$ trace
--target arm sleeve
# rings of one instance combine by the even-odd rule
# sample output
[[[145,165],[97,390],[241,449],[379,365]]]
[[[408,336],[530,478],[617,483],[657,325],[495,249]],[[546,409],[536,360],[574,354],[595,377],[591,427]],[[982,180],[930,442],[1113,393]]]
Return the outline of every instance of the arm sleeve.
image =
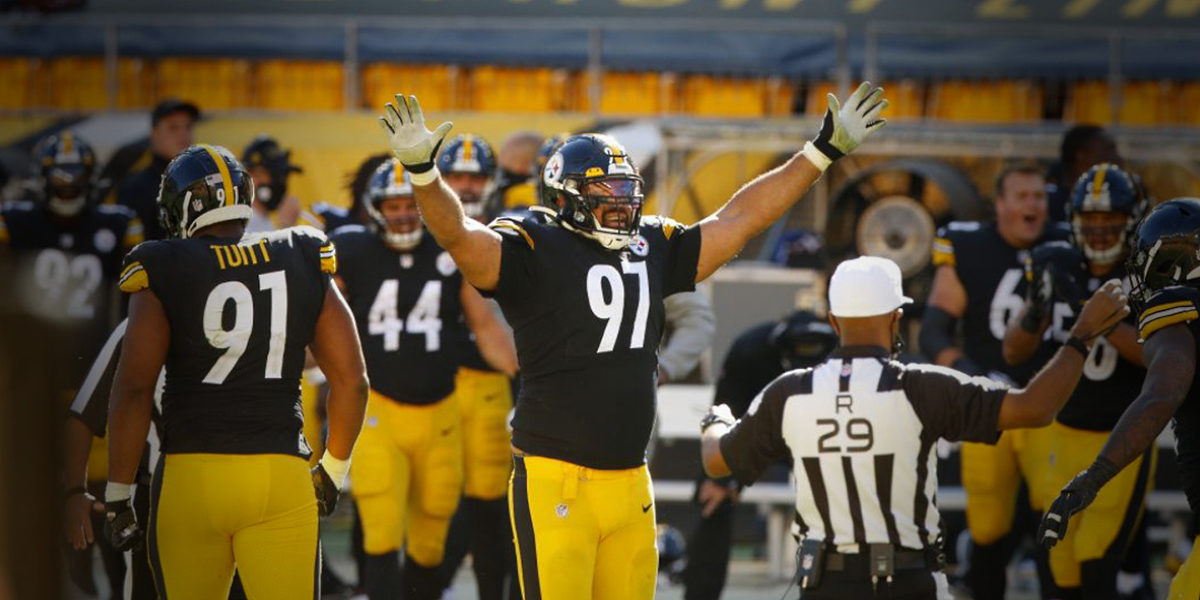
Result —
[[[503,217],[495,220],[488,226],[501,234],[501,262],[499,278],[495,290],[479,290],[481,295],[499,300],[515,300],[531,292],[535,281],[535,241],[521,220]]]
[[[925,432],[952,441],[967,441],[993,443],[999,438],[997,423],[1000,408],[1007,391],[1007,387],[984,377],[970,377],[951,369],[929,365],[907,366],[903,378],[904,391],[923,425]]]
[[[739,482],[748,485],[756,481],[770,464],[788,457],[788,449],[782,435],[782,420],[785,403],[794,386],[794,380],[798,375],[794,372],[776,379],[752,402],[746,414],[720,441],[721,453],[734,476]]]
[[[70,407],[70,413],[81,421],[98,437],[104,437],[107,425],[108,402],[122,342],[127,325],[127,320],[123,320],[112,332],[89,369]]]
[[[701,240],[701,228],[695,225],[687,227],[667,218],[662,218],[661,228],[669,246],[669,252],[664,285],[664,296],[682,292],[694,291],[698,264]]]
[[[711,344],[716,328],[716,319],[710,302],[704,292],[695,291],[671,296],[664,299],[666,320],[673,332],[659,353],[659,364],[666,371],[668,378],[673,380],[684,377],[695,368],[704,352]]]
[[[935,359],[942,351],[955,346],[954,340],[956,324],[958,319],[949,313],[935,306],[927,305],[925,308],[918,337],[918,342],[922,353],[931,360]]]

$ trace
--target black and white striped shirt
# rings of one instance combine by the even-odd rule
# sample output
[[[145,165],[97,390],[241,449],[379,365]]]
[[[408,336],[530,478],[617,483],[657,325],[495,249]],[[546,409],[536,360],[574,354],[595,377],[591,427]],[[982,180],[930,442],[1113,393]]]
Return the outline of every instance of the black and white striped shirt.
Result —
[[[849,347],[840,349],[815,368],[788,372],[771,383],[754,401],[745,417],[721,440],[721,452],[734,475],[743,483],[753,483],[771,463],[789,457],[793,460],[797,489],[796,520],[801,536],[821,539],[838,548],[856,544],[886,543],[919,550],[933,544],[940,533],[940,517],[936,508],[937,460],[934,450],[938,438],[993,443],[998,439],[997,420],[1006,389],[986,378],[972,378],[951,369],[927,365],[906,365],[890,360],[886,349],[875,347]]]

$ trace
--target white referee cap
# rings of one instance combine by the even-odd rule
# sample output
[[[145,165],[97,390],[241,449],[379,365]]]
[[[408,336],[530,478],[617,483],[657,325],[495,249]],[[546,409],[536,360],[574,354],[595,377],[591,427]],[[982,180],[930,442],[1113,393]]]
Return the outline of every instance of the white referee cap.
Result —
[[[901,271],[895,262],[887,258],[864,256],[840,263],[831,279],[828,292],[830,313],[838,317],[866,317],[886,314],[912,302],[911,298],[903,295]]]

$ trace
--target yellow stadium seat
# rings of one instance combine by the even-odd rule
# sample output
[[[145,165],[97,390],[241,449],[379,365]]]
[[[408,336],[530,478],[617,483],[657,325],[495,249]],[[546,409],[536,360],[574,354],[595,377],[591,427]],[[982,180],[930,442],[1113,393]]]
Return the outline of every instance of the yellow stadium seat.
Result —
[[[571,91],[579,88],[573,84],[573,75],[562,69],[511,67],[484,65],[471,69],[471,109],[481,111],[512,112],[554,112],[574,109]]]
[[[466,108],[463,96],[464,84],[462,70],[456,66],[434,65],[404,65],[388,63],[373,63],[362,67],[361,76],[363,90],[362,99],[364,107],[378,109],[388,102],[392,102],[396,93],[412,94],[418,96],[424,110],[449,110]]]
[[[59,57],[49,61],[50,107],[65,110],[102,110],[108,108],[108,97],[105,59],[101,57]]]
[[[692,75],[685,78],[683,85],[683,110],[689,114],[697,116],[728,117],[760,117],[766,115],[766,84],[764,80],[703,75]]]
[[[1189,81],[1181,84],[1176,98],[1177,104],[1178,123],[1195,126],[1200,126],[1200,81]]]
[[[1086,80],[1073,83],[1068,89],[1063,118],[1066,122],[1106,124],[1110,122],[1112,118],[1108,87],[1105,81],[1099,80]]]
[[[889,102],[889,106],[883,113],[883,117],[893,120],[920,119],[925,115],[924,87],[920,82],[910,79],[903,79],[894,81],[886,81],[882,84]]]
[[[42,63],[39,59],[18,57],[8,58],[0,58],[0,109],[20,110],[37,107],[39,98],[45,95],[37,93],[40,86],[39,71],[44,70]]]
[[[827,106],[827,94],[831,93],[836,96],[839,93],[837,84],[833,82],[825,81],[813,82],[808,85],[805,105],[805,114],[811,117],[818,117],[824,114]]]
[[[156,102],[155,83],[155,62],[148,60],[133,58],[120,58],[118,64],[118,84],[116,104],[117,108],[122,109],[148,108]]]
[[[1180,120],[1179,105],[1174,101],[1177,91],[1174,82],[1163,80],[1128,81],[1122,86],[1121,108],[1118,116],[1121,123],[1127,125],[1143,125],[1150,126],[1176,123]]]
[[[225,58],[163,58],[158,61],[157,96],[161,97],[179,97],[195,102],[204,110],[222,110],[252,107],[251,87],[252,75],[249,62],[245,60]]]
[[[657,115],[677,111],[676,101],[677,95],[677,80],[672,74],[652,72],[614,72],[604,72],[602,80],[602,89],[600,105],[600,113],[611,115]],[[587,78],[586,72],[582,77],[585,94]]]
[[[949,80],[932,84],[928,112],[930,117],[947,121],[964,122],[987,122],[1008,123],[1037,121],[1041,119],[1043,92],[1040,86],[1029,80],[999,80],[977,81]]]
[[[344,88],[342,64],[334,61],[270,60],[259,62],[255,71],[255,84],[257,107],[278,110],[336,110],[344,108]]]
[[[796,86],[794,82],[778,78],[771,78],[766,81],[766,114],[772,116],[786,117],[791,115],[795,100]]]

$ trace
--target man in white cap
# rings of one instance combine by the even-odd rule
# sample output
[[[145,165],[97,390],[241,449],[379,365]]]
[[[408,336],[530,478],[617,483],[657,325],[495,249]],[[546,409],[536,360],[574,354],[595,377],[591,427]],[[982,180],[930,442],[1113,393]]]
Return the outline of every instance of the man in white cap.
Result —
[[[1024,389],[1012,390],[983,377],[969,377],[952,369],[928,365],[906,365],[890,360],[904,306],[913,301],[902,293],[900,268],[887,258],[863,257],[840,263],[829,285],[830,320],[842,345],[817,367],[787,372],[767,386],[737,423],[724,405],[714,407],[701,422],[703,463],[710,476],[734,475],[742,484],[751,485],[769,464],[788,457],[793,461],[797,488],[796,523],[801,545],[797,574],[805,599],[872,597],[881,585],[894,600],[951,598],[944,573],[940,518],[934,500],[937,487],[936,455],[932,451],[938,438],[994,443],[1003,429],[1043,426],[1050,422],[1074,389],[1091,341],[1118,323],[1129,311],[1119,282],[1107,282],[1085,304],[1067,342]]]

